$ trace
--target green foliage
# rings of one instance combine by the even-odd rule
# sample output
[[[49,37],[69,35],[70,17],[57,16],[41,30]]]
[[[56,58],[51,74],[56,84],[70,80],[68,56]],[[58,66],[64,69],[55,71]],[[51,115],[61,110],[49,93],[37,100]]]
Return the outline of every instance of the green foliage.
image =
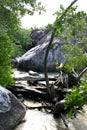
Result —
[[[71,7],[66,14],[65,14],[61,17],[63,13],[65,9],[64,10],[63,6],[60,6],[60,11],[58,12],[56,12],[57,17],[56,18],[56,22],[55,20],[54,25],[57,29],[56,34],[57,37],[61,37],[63,40],[63,37],[65,41],[65,37],[67,40],[67,37],[70,38],[77,35],[77,34],[80,35],[82,34],[85,29],[86,25],[86,19],[85,19],[87,15],[86,14],[86,13],[82,11],[78,11],[77,13],[76,9],[77,11],[77,6],[75,7]],[[59,19],[60,17],[62,18],[60,19]]]
[[[13,81],[10,75],[11,75],[11,63],[9,59],[10,59],[13,52],[12,49],[12,44],[10,38],[7,36],[9,35],[3,34],[1,35],[0,36],[0,49],[1,47],[0,52],[0,84],[4,86],[5,87],[10,83],[14,82]]]
[[[35,11],[40,11],[40,12],[45,9],[44,8],[40,3],[36,3],[36,0],[0,0],[0,84],[4,86],[5,88],[8,84],[12,83],[11,74],[11,65],[10,60],[12,56],[12,44],[14,40],[14,36],[18,29],[19,29],[20,23],[20,17],[24,15],[25,13],[29,13],[31,16],[34,12]],[[20,48],[21,50],[21,45]]]
[[[82,83],[80,87],[74,86],[72,89],[72,93],[70,94],[66,94],[65,99],[66,99],[65,108],[66,109],[67,109],[69,108],[70,110],[68,114],[70,118],[71,117],[75,114],[76,114],[77,110],[80,110],[78,109],[82,110],[83,106],[83,105],[87,103],[87,82],[83,82],[85,83]]]
[[[20,56],[30,49],[32,46],[32,38],[31,40],[30,36],[32,29],[19,29],[16,33],[14,37],[15,37],[14,44],[13,42],[14,50],[14,56]]]
[[[85,34],[86,29],[87,25],[87,14],[85,12],[81,11],[77,11],[77,6],[75,7],[71,7],[66,14],[62,16],[62,13],[63,15],[65,9],[64,8],[61,4],[60,9],[60,11],[58,12],[56,12],[57,18],[56,16],[56,21],[55,21],[53,26],[54,26],[55,29],[56,27],[56,31],[55,36],[61,39],[61,47],[63,51],[65,56],[65,60],[63,64],[64,64],[63,67],[64,67],[66,71],[71,72],[73,68],[78,71],[86,67],[87,65],[87,56],[83,53],[85,53],[85,48],[87,48],[87,43],[86,45],[87,40],[87,36]]]
[[[18,16],[22,16],[26,13],[31,14],[29,15],[34,15],[32,14],[36,11],[40,12],[44,10],[44,8],[41,4],[41,2],[38,2],[37,4],[36,0],[9,0],[11,1],[7,0],[0,0],[0,6],[3,7],[4,7],[8,10],[9,10]]]
[[[64,66],[64,70],[66,70],[66,72],[72,72],[72,68],[74,68],[78,73],[84,68],[87,66],[87,56],[86,56],[84,51],[82,47],[78,47],[80,46],[78,45],[75,46],[74,44],[74,49],[72,45],[70,45],[70,48],[68,45],[67,49],[68,47],[68,51],[66,48],[66,51],[65,58],[66,56],[65,61],[63,68]]]

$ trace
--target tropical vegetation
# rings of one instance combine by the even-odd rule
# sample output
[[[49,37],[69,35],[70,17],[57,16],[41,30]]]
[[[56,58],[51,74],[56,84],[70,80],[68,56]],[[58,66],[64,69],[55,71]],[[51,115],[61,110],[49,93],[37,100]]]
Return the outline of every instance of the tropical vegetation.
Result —
[[[44,63],[44,67],[46,83],[48,92],[51,98],[52,96],[52,92],[49,86],[49,82],[47,74],[47,59],[50,47],[55,36],[61,40],[61,47],[64,53],[65,57],[65,59],[63,63],[62,62],[62,67],[58,66],[57,67],[57,68],[59,72],[63,72],[67,74],[71,74],[72,70],[76,71],[76,76],[83,70],[85,69],[80,77],[86,72],[87,68],[87,33],[86,35],[87,29],[87,14],[83,11],[77,11],[77,6],[73,7],[73,4],[78,0],[74,0],[68,7],[66,10],[61,4],[59,11],[55,13],[56,17],[56,19],[54,23],[50,26],[52,31],[51,30],[52,33],[50,41],[47,49]],[[38,5],[35,0],[11,0],[13,1],[5,0],[0,0],[0,84],[4,86],[5,87],[9,86],[8,85],[13,83],[13,80],[11,76],[12,72],[11,67],[11,58],[16,56],[20,56],[32,47],[32,41],[30,37],[31,29],[21,29],[20,26],[20,18],[26,13],[33,15],[35,11],[39,11],[40,14],[44,8],[39,1]],[[72,84],[71,89],[72,87],[72,93],[65,96],[66,101],[65,108],[66,110],[70,105],[70,113],[75,112],[78,108],[82,109],[82,106],[87,102],[86,98],[87,92],[87,80],[84,81],[86,82],[79,82],[79,86],[78,84]],[[77,77],[75,78],[79,81]],[[72,110],[72,106],[74,106],[73,108]],[[86,73],[85,76],[86,78]]]
[[[20,18],[26,13],[31,14],[29,15],[33,15],[34,11],[39,11],[40,14],[42,9],[43,11],[44,9],[44,7],[40,5],[42,4],[39,2],[40,3],[36,3],[36,0],[9,0],[11,1],[7,0],[0,0],[0,84],[4,86],[5,87],[12,82],[13,82],[11,76],[11,65],[10,60],[12,56],[13,46],[12,48],[12,43],[13,43],[15,39],[14,37],[15,33],[19,30],[20,26]]]

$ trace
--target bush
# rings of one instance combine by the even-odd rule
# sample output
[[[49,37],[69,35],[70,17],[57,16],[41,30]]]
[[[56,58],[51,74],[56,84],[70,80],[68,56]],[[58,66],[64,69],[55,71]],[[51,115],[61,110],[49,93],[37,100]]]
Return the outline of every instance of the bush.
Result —
[[[83,105],[87,103],[87,82],[82,82],[80,87],[74,86],[73,85],[72,92],[71,94],[66,94],[65,99],[66,99],[65,108],[66,109],[70,108],[69,109],[69,114],[68,112],[69,117],[71,117],[76,114],[78,109],[82,110],[83,106]]]
[[[20,56],[30,49],[32,46],[32,39],[30,37],[31,29],[22,29],[20,28],[16,33],[14,37],[15,37],[15,40],[13,44],[14,48],[14,56]]]
[[[10,39],[8,35],[7,34],[3,34],[1,35],[0,36],[0,85],[4,86],[5,87],[10,84],[13,83],[13,79],[11,77],[12,72],[11,71],[11,63],[10,59],[13,52],[12,48],[12,44]]]

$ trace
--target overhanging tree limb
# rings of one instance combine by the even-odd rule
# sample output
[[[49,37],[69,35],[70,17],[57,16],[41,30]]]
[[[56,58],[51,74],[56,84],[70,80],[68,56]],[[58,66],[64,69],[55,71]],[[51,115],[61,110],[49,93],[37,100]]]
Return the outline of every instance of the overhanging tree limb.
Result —
[[[51,91],[49,85],[49,81],[47,71],[47,61],[48,55],[50,48],[51,45],[54,39],[54,36],[56,32],[56,28],[53,28],[53,29],[50,40],[49,44],[48,44],[45,56],[44,65],[44,70],[45,78],[46,82],[47,90],[50,96],[51,96]],[[64,17],[64,14],[65,16],[68,11],[78,0],[73,0],[75,1],[71,2],[71,4],[67,7],[58,20],[60,22],[62,22],[62,18]]]

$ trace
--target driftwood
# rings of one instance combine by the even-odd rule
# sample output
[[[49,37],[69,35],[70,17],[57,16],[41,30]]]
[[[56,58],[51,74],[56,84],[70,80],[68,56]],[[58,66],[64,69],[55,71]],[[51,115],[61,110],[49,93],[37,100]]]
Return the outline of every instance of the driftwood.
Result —
[[[22,81],[16,81],[16,84],[12,85],[9,86],[8,89],[13,92],[13,93],[17,95],[17,94],[21,94],[20,93],[24,95],[22,96],[26,96],[27,94],[27,96],[32,98],[35,99],[39,99],[40,98],[48,100],[50,99],[49,95],[47,91],[47,89],[45,85],[39,84],[40,83],[33,85],[35,84],[31,85],[29,85],[26,81],[26,85],[25,83],[22,83]],[[52,84],[50,84],[51,90],[52,91],[56,92],[56,95],[55,92],[53,96],[55,99],[55,96],[59,98],[59,99],[63,98],[61,97],[63,94],[70,93],[73,91],[71,89],[67,88],[63,88],[56,86]],[[56,102],[59,100],[54,101]]]
[[[49,96],[46,86],[44,85],[39,84],[39,82],[36,84],[26,84],[28,85],[22,84],[22,80],[35,81],[41,81],[45,80],[43,76],[41,77],[42,76],[37,77],[39,76],[30,76],[26,75],[28,76],[24,75],[26,76],[20,76],[16,78],[15,76],[16,84],[14,85],[9,87],[10,90],[16,93],[22,93],[24,95],[28,94],[29,96],[34,98],[39,97],[37,98],[41,97],[40,98],[42,97],[46,99],[47,98],[49,98]],[[71,73],[72,74],[65,74],[64,72],[60,73],[58,77],[50,77],[48,78],[52,80],[56,83],[50,84],[50,88],[52,95],[51,99],[52,98],[53,98],[52,101],[55,99],[58,99],[55,102],[55,103],[62,99],[66,93],[70,93],[73,91],[69,88],[73,86],[73,85],[77,85],[78,87],[79,83],[78,77],[80,77],[81,79],[82,74],[86,72],[87,68],[83,70],[82,73],[79,73],[81,74],[75,77],[75,74]]]
[[[44,109],[50,109],[50,110],[54,108],[54,105],[47,105],[49,106],[46,105],[42,106],[44,105],[40,106],[33,107],[25,105],[27,109],[32,109],[30,110],[35,109],[40,109],[38,110]]]
[[[16,85],[12,85],[7,88],[17,96],[18,94],[22,94],[24,97],[28,97],[34,99],[39,99],[40,98],[46,100],[49,98],[49,94],[48,96],[47,92],[40,90],[37,89],[32,86],[33,87],[21,86],[16,86],[18,85],[14,86]]]
[[[56,117],[60,115],[61,117],[61,113],[64,112],[65,97],[66,93],[72,93],[72,90],[70,88],[74,85],[78,86],[77,87],[81,84],[79,84],[82,76],[87,70],[87,68],[86,68],[78,75],[74,70],[72,71],[74,72],[67,74],[63,72],[59,73],[59,75],[55,77],[49,77],[50,82],[52,79],[54,82],[49,84],[50,86],[51,93],[52,95],[50,99],[50,95],[48,93],[46,85],[41,84],[39,81],[42,81],[42,84],[44,80],[45,82],[45,80],[44,76],[34,76],[26,75],[22,76],[20,75],[19,77],[15,77],[16,82],[15,84],[8,87],[8,89],[12,91],[17,97],[18,94],[22,94],[24,98],[26,96],[28,97],[36,100],[40,99],[39,101],[45,100],[46,101],[50,101],[51,105],[45,105],[33,107],[29,106],[26,106],[28,110],[29,109],[38,109],[40,110],[44,108],[45,109],[51,110],[54,116]],[[34,83],[32,84],[28,82],[32,82]],[[38,83],[35,83],[33,82],[37,82]]]
[[[22,75],[24,76],[14,77],[14,80],[19,81],[27,80],[28,81],[45,81],[45,77],[43,76],[36,76],[26,75]],[[53,80],[53,81],[57,79],[53,76],[49,76],[49,80]]]

